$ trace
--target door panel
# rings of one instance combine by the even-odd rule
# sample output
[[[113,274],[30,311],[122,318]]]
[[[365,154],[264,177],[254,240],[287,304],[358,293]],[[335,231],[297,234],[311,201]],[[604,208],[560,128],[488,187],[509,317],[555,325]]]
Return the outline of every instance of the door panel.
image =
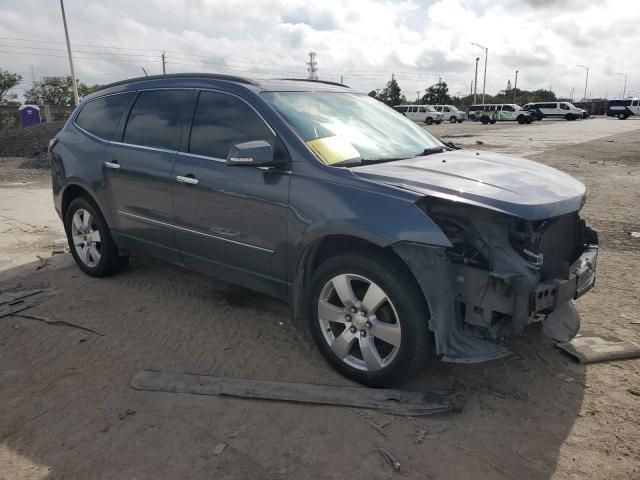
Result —
[[[103,167],[107,185],[117,222],[116,232],[127,248],[162,257],[172,263],[181,263],[181,257],[177,248],[175,235],[171,226],[174,216],[171,194],[173,164],[180,130],[181,113],[193,92],[189,90],[158,90],[141,92],[132,107],[124,131],[120,133],[122,141],[113,142],[106,148]]]
[[[274,144],[276,155],[285,155],[274,134],[258,114],[246,103],[237,97],[219,92],[201,91],[193,118],[193,126],[184,147],[191,151],[177,154],[173,172],[173,192],[177,242],[186,265],[197,270],[207,271],[252,288],[280,296],[286,291],[286,248],[287,219],[290,172],[266,169],[250,166],[228,166],[225,159],[231,146],[247,141],[266,140]],[[197,183],[183,183],[176,180],[178,176],[195,179]]]

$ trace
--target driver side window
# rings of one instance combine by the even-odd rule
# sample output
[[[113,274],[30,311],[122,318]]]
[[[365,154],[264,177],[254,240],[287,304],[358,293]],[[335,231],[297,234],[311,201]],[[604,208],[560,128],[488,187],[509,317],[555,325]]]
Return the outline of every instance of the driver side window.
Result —
[[[265,140],[274,145],[274,135],[259,115],[243,101],[233,96],[216,92],[202,91],[200,94],[194,116],[190,135],[188,152],[199,155],[221,159],[226,159],[229,151],[233,145],[249,141]]]

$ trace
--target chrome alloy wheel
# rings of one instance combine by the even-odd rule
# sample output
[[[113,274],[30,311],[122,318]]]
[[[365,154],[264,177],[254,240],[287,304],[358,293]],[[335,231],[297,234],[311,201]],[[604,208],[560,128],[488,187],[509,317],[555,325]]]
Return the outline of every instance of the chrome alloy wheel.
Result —
[[[391,364],[397,355],[401,342],[401,325],[395,308],[385,292],[376,284],[367,278],[353,274],[342,274],[334,277],[326,283],[321,292],[318,304],[318,318],[324,337],[334,354],[351,367],[362,371],[373,372],[381,370]]]
[[[73,243],[79,258],[87,267],[96,267],[100,261],[101,255],[101,247],[102,247],[100,234],[97,226],[91,214],[86,209],[79,209],[75,211],[72,219],[71,232]]]

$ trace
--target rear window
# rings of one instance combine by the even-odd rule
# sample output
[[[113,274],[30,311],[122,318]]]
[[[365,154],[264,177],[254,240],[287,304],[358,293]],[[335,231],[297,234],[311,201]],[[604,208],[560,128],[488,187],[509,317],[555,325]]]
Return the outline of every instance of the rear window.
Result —
[[[75,120],[76,124],[83,129],[107,141],[111,140],[119,121],[132,98],[135,93],[128,93],[126,94],[121,94],[105,96],[89,102],[84,106]]]
[[[156,90],[156,91],[143,91],[136,100],[128,119],[124,134],[123,142],[136,145],[176,150],[178,143],[178,126],[181,109],[187,101],[191,92],[187,90]]]

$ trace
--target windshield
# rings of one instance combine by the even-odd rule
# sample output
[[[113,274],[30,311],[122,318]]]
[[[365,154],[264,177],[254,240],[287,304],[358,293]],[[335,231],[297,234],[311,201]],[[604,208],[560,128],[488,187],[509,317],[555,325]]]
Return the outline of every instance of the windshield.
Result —
[[[362,94],[334,92],[265,92],[261,96],[280,113],[324,163],[331,165],[348,161],[352,164],[358,164],[367,161],[387,161],[421,155],[425,150],[444,146],[438,140],[401,114],[377,100]]]

